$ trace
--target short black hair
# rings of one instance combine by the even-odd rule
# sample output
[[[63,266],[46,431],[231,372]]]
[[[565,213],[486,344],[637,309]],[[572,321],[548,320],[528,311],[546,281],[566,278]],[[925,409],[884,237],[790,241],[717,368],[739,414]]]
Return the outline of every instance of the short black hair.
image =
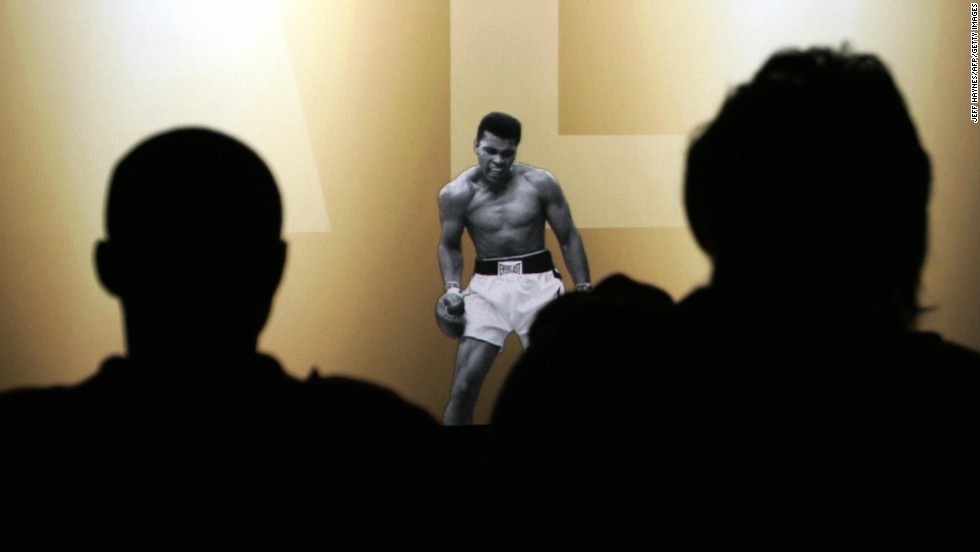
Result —
[[[928,200],[931,178],[930,164],[902,98],[886,67],[876,56],[822,48],[776,52],[749,82],[737,88],[723,105],[719,114],[694,140],[688,153],[685,181],[685,203],[691,227],[699,244],[711,255],[717,276],[723,271],[735,275],[787,266],[826,280],[841,279],[845,273],[853,284],[859,281],[874,293],[886,293],[907,312],[917,312],[916,295],[926,249]]]
[[[107,197],[106,228],[109,238],[115,241],[170,241],[225,236],[247,241],[251,239],[278,240],[282,223],[281,197],[271,171],[256,153],[240,141],[219,132],[204,128],[178,128],[152,136],[131,150],[116,166],[112,176]]]
[[[490,132],[502,139],[509,140],[513,140],[515,144],[519,144],[521,140],[521,124],[519,120],[512,116],[501,112],[491,112],[484,116],[479,124],[476,136],[476,143],[482,138],[484,131]]]

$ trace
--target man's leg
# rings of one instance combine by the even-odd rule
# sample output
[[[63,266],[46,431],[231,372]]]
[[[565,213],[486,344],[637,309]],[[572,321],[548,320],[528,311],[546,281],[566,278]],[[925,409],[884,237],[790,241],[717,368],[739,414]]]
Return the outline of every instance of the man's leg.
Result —
[[[501,348],[485,341],[467,337],[462,337],[459,342],[457,353],[454,380],[449,404],[444,415],[444,425],[467,425],[473,423],[473,414],[482,384]]]

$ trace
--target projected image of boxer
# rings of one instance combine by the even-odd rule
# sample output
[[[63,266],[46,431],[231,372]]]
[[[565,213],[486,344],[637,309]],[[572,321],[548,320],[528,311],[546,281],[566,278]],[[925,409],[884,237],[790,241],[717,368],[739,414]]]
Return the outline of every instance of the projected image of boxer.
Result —
[[[474,410],[482,383],[509,334],[517,333],[524,347],[528,346],[528,332],[538,310],[564,292],[562,281],[545,246],[545,222],[553,228],[562,250],[562,255],[578,291],[591,291],[588,262],[582,240],[574,224],[569,206],[555,177],[546,171],[514,162],[521,137],[521,123],[513,117],[502,113],[489,113],[479,123],[474,147],[479,163],[463,172],[441,190],[438,198],[442,228],[439,250],[439,260],[446,291],[437,304],[437,320],[441,329],[450,337],[459,338],[454,380],[449,404],[444,415],[445,425],[472,424]],[[467,290],[461,291],[463,259],[461,244],[464,227],[475,244],[477,257],[474,275]]]

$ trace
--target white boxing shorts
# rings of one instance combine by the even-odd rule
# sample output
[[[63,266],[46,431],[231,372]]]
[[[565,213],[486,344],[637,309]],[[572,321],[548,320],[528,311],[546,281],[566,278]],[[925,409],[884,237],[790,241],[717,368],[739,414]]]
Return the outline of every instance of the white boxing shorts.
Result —
[[[518,257],[477,260],[477,270],[463,294],[466,324],[463,336],[480,340],[502,347],[510,332],[517,333],[525,349],[529,344],[529,331],[538,311],[550,301],[564,293],[563,283],[552,263],[550,253],[546,250]]]

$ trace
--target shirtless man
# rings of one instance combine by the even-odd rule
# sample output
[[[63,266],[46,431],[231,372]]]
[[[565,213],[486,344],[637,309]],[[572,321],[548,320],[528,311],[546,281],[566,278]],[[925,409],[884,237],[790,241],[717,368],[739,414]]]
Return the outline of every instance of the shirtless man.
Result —
[[[445,425],[471,424],[481,385],[510,332],[517,332],[525,349],[528,344],[528,332],[538,310],[565,290],[545,245],[545,222],[552,226],[561,247],[563,258],[578,291],[591,291],[588,262],[581,238],[573,222],[570,210],[558,182],[549,172],[514,162],[521,135],[521,125],[517,119],[503,113],[490,113],[480,122],[474,146],[479,164],[466,170],[441,190],[438,198],[442,228],[439,250],[439,259],[446,292],[440,300],[452,311],[465,311],[465,328],[459,342],[451,398],[444,415]],[[464,227],[469,233],[477,252],[475,273],[466,292],[459,289],[463,266],[462,239]]]

